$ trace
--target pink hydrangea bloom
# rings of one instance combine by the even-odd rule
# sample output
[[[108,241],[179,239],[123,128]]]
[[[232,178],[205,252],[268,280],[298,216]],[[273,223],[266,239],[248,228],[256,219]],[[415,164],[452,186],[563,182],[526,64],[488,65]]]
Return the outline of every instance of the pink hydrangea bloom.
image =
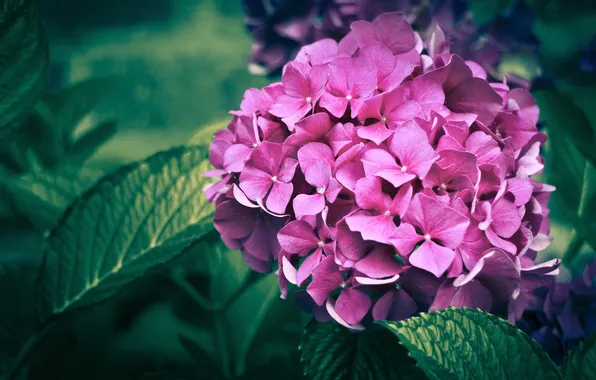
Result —
[[[215,134],[210,157],[215,170],[208,174],[222,178],[205,191],[216,204],[215,226],[230,249],[239,249],[250,267],[261,272],[276,271],[283,298],[292,286],[300,288],[295,297],[320,320],[333,319],[352,329],[362,329],[369,321],[384,319],[400,320],[419,312],[454,306],[477,307],[515,321],[527,303],[528,276],[538,277],[556,273],[558,261],[543,264],[540,271],[531,271],[537,252],[550,243],[547,201],[553,188],[532,179],[543,167],[539,149],[547,137],[537,130],[538,109],[530,94],[520,89],[510,91],[505,83],[488,83],[483,68],[450,52],[437,25],[433,30],[438,37],[429,39],[424,45],[400,14],[388,13],[372,23],[363,20],[352,24],[353,32],[338,44],[326,40],[304,47],[296,59],[286,65],[281,81],[259,90],[250,88],[228,128]]]

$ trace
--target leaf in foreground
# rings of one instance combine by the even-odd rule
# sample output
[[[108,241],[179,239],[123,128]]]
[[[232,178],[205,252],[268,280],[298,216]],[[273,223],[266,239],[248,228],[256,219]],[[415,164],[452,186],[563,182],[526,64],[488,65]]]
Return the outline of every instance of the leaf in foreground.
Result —
[[[304,373],[314,380],[374,380],[397,379],[425,379],[424,375],[417,369],[413,360],[408,356],[407,352],[389,332],[384,330],[357,332],[352,332],[334,322],[321,323],[314,320],[308,324],[303,335],[301,346],[302,355],[301,359],[304,365]]]
[[[585,341],[581,343],[574,349],[570,352],[564,363],[563,369],[563,373],[566,380],[596,379],[596,334],[593,334]]]
[[[209,169],[206,149],[198,147],[183,147],[156,154],[143,161],[126,166],[101,180],[69,208],[49,237],[40,284],[42,298],[39,311],[44,321],[54,315],[102,301],[118,292],[122,286],[134,280],[149,270],[174,258],[211,229],[212,206],[203,195],[203,186],[207,183],[202,174]]]
[[[417,362],[418,366],[432,379],[508,379],[512,380],[539,379],[562,379],[560,371],[538,344],[521,331],[504,320],[478,310],[450,308],[420,315],[401,322],[379,322],[395,334]]]

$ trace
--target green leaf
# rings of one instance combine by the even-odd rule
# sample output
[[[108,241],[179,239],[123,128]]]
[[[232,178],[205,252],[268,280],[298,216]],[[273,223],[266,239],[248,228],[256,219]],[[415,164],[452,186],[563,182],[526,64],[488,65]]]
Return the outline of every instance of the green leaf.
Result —
[[[188,145],[209,145],[213,140],[214,134],[220,130],[225,129],[228,125],[230,121],[229,119],[224,119],[212,123],[202,127],[189,139]]]
[[[528,379],[563,379],[556,366],[538,344],[521,331],[504,320],[479,310],[450,308],[429,313],[425,313],[401,322],[381,322],[381,324],[395,334],[417,362],[418,366],[432,379]]]
[[[10,178],[5,184],[15,206],[20,214],[26,217],[32,225],[40,231],[44,231],[54,228],[64,212],[71,203],[98,180],[102,173],[94,171],[85,170],[72,173],[66,172],[62,173],[38,172],[23,176]]]
[[[45,37],[37,9],[27,0],[16,8],[8,8],[3,4],[1,13],[14,9],[11,16],[0,27],[0,139],[2,139],[27,116],[43,92],[49,66],[48,43]]]
[[[143,161],[126,166],[101,180],[69,208],[47,240],[49,247],[45,253],[41,282],[41,295],[40,314],[44,320],[61,313],[102,301],[118,292],[122,286],[134,280],[149,270],[174,258],[213,227],[210,222],[213,209],[204,196],[202,188],[207,182],[203,176],[210,166],[206,158],[206,149],[181,147],[156,154]]]
[[[562,371],[565,379],[568,380],[596,379],[596,334],[592,334],[588,339],[583,342],[579,343],[579,345],[569,353],[565,360]]]
[[[367,330],[363,332],[352,332],[334,322],[321,323],[313,320],[307,326],[304,332],[300,348],[302,355],[301,359],[304,366],[304,373],[314,380],[374,380],[397,379],[425,379],[424,374],[417,369],[413,360],[407,356],[407,352],[387,330]]]

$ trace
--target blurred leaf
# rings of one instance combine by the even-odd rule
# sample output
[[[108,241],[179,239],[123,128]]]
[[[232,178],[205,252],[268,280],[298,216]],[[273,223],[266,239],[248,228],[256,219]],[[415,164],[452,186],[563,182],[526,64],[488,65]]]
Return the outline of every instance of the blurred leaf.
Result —
[[[479,310],[451,308],[427,313],[399,322],[379,322],[396,335],[416,361],[418,366],[432,379],[496,379],[523,380],[532,378],[545,379],[562,379],[560,371],[540,346],[520,330],[504,320]]]
[[[57,222],[67,208],[74,200],[95,183],[97,179],[101,176],[100,172],[85,170],[78,172],[66,172],[62,173],[38,172],[19,177],[9,178],[5,185],[18,211],[24,216],[40,231],[44,231],[54,228]]]
[[[0,271],[23,267],[37,266],[41,265],[42,261],[44,242],[42,236],[29,228],[3,227],[0,233]]]
[[[580,342],[578,346],[569,353],[565,360],[562,372],[566,380],[596,379],[596,333],[587,338],[584,342]]]
[[[415,362],[409,357],[405,348],[387,330],[368,330],[361,332],[353,332],[334,322],[321,323],[313,320],[307,326],[302,337],[300,348],[302,355],[301,360],[304,366],[304,371],[312,380],[374,380],[425,379],[424,374],[416,368]]]
[[[474,21],[480,26],[482,26],[489,23],[505,11],[511,1],[512,0],[468,0],[468,5],[473,17]]]
[[[39,311],[44,320],[61,313],[102,301],[118,292],[122,286],[134,280],[146,272],[172,259],[212,228],[210,221],[213,209],[204,196],[201,188],[207,183],[202,174],[209,169],[205,148],[180,148],[156,154],[143,161],[126,166],[101,180],[69,208],[49,237],[41,279],[41,300]]]
[[[543,56],[545,61],[549,60],[560,61],[575,55],[587,46],[596,32],[596,10],[583,10],[585,11],[566,15],[566,18],[561,11],[557,12],[555,17],[550,16],[542,17],[539,14],[534,24],[534,31],[540,42],[541,55]],[[568,9],[569,0],[564,2],[563,9]]]
[[[214,349],[219,362],[222,375],[242,377],[258,369],[275,367],[286,372],[297,369],[299,374],[299,361],[296,348],[302,331],[302,314],[293,300],[281,300],[276,274],[264,275],[251,271],[246,265],[239,251],[230,251],[217,235],[196,246],[184,256],[177,267],[184,272],[177,272],[177,282],[195,302],[191,306],[186,301],[178,312],[181,318],[213,333]],[[195,341],[195,345],[206,351],[206,342]]]
[[[69,147],[63,161],[69,164],[81,166],[90,158],[91,158],[100,147],[115,135],[118,130],[117,122],[111,121],[107,121],[96,126],[93,130],[77,140],[71,147]]]
[[[11,17],[0,26],[0,139],[2,139],[26,117],[43,92],[49,65],[48,46],[37,10],[30,0],[22,0]],[[11,10],[4,1],[0,12],[4,13]]]
[[[230,121],[229,119],[223,119],[225,120],[220,120],[202,127],[189,139],[188,145],[209,145],[213,140],[214,134],[220,130],[225,129],[228,125]]]
[[[120,89],[123,84],[123,79],[116,76],[110,77],[103,77],[94,78],[80,82],[72,86],[55,93],[44,96],[44,103],[47,108],[46,117],[50,118],[49,122],[60,132],[63,139],[68,142],[72,138],[76,128],[84,117],[90,113],[99,103],[115,92]]]

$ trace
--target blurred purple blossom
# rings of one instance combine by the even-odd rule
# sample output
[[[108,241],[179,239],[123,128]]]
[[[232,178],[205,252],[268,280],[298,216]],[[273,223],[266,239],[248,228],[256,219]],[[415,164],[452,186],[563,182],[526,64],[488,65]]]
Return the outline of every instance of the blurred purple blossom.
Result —
[[[495,68],[503,52],[511,52],[533,50],[537,44],[537,40],[532,32],[533,14],[522,1],[518,1],[511,7],[503,12],[487,25],[479,26],[475,23],[465,0],[244,0],[247,27],[254,39],[250,61],[250,70],[256,74],[279,74],[284,64],[293,59],[300,48],[315,41],[326,38],[339,41],[350,32],[350,24],[359,20],[371,21],[386,12],[401,12],[406,15],[406,19],[420,34],[425,35],[425,31],[432,27],[433,21],[440,24],[452,46],[451,51],[467,59],[476,61],[490,73],[495,74]],[[512,75],[511,80],[527,85],[529,83]]]

